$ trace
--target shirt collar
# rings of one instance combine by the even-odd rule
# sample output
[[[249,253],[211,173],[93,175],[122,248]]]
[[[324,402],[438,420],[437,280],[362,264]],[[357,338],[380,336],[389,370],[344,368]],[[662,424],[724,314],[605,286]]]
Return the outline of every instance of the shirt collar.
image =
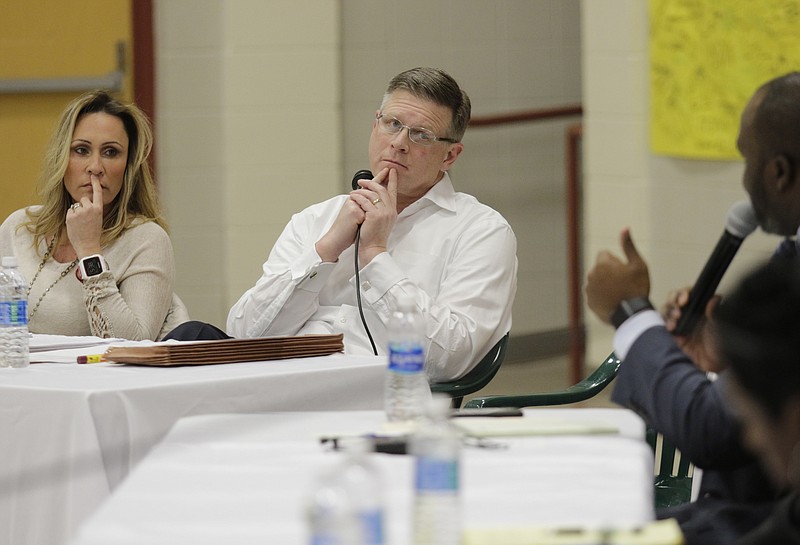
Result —
[[[421,197],[405,209],[402,213],[412,213],[431,204],[438,206],[443,209],[454,212],[456,209],[456,193],[453,186],[448,172],[445,171],[442,178]]]

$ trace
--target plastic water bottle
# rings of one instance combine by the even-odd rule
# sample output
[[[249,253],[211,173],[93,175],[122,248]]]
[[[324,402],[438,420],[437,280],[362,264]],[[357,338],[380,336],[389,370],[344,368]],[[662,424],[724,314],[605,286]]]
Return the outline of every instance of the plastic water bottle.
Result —
[[[7,320],[4,302],[9,296],[6,294],[10,293],[12,280],[6,273],[5,269],[0,266],[0,367],[9,367],[9,363],[6,354],[6,347],[9,336],[8,327],[4,324]],[[2,259],[0,259],[0,265],[2,265]]]
[[[424,327],[421,316],[413,299],[404,295],[398,301],[398,310],[394,312],[387,326],[388,334],[388,367],[386,377],[384,398],[386,415],[389,421],[410,421],[419,420],[424,413],[424,409],[431,397],[430,388],[425,370]]]
[[[29,339],[27,323],[27,295],[28,285],[26,280],[17,268],[16,256],[5,256],[0,263],[3,267],[0,279],[0,366],[20,368],[28,366],[30,362],[29,351]]]
[[[346,451],[344,460],[320,476],[308,502],[307,516],[311,533],[309,545],[384,545],[384,504],[382,496],[382,481],[378,469],[372,462],[368,455],[372,445],[365,439],[353,438],[340,441],[339,445]]]
[[[317,477],[314,487],[307,501],[306,514],[310,534],[308,541],[308,545],[349,545],[358,543],[358,528],[352,505],[346,491],[340,484],[337,473],[329,469]]]
[[[458,545],[461,541],[460,496],[460,435],[449,421],[450,399],[446,396],[436,396],[427,406],[426,418],[411,437],[410,452],[415,458],[414,484],[413,527],[413,545]]]

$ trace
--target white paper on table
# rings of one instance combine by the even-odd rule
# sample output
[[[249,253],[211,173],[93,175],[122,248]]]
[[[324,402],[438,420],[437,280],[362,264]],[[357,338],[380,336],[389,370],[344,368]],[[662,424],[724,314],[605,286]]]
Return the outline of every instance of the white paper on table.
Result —
[[[106,346],[113,342],[123,341],[123,339],[115,338],[103,338],[95,336],[75,336],[44,334],[37,334],[33,333],[30,338],[30,353],[55,350],[81,348],[96,346]]]
[[[578,435],[601,434],[619,434],[618,426],[601,421],[577,420],[565,418],[525,416],[527,417],[474,417],[455,419],[454,425],[469,436],[478,438],[487,437],[540,435]]]
[[[102,355],[111,346],[150,346],[158,344],[165,344],[148,340],[138,341],[132,341],[116,338],[103,339],[99,337],[85,336],[69,336],[33,334],[30,347],[30,363],[77,363],[78,356]],[[176,341],[165,341],[171,343]]]

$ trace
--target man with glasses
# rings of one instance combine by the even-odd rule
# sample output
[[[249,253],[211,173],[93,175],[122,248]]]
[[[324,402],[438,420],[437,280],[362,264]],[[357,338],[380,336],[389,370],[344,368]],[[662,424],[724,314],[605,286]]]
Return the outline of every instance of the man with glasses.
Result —
[[[293,216],[272,250],[258,282],[241,297],[228,314],[227,331],[235,337],[249,337],[319,333],[344,333],[345,353],[374,353],[386,354],[386,325],[401,296],[410,295],[424,316],[428,375],[432,381],[449,381],[468,372],[511,327],[511,309],[516,289],[516,238],[510,226],[500,214],[468,195],[455,191],[448,172],[464,148],[461,141],[470,119],[470,99],[450,75],[436,68],[414,68],[392,78],[374,119],[368,149],[372,178],[359,181],[357,189],[312,206]],[[360,296],[369,333],[362,323],[357,301]],[[358,245],[358,285],[355,277],[356,240]]]

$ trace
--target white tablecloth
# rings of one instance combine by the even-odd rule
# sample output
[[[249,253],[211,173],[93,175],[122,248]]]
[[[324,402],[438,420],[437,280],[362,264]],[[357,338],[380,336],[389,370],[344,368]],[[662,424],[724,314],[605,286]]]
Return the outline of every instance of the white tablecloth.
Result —
[[[183,418],[98,511],[88,519],[70,545],[175,545],[262,544],[299,545],[309,542],[303,514],[304,500],[320,470],[335,464],[342,454],[326,450],[317,439],[322,435],[352,434],[378,428],[385,418],[381,412],[361,412],[248,415],[218,415]],[[643,440],[644,427],[637,415],[623,409],[527,409],[526,418],[555,417],[607,422],[619,426],[620,435],[545,436],[493,439],[508,448],[464,447],[462,454],[462,494],[464,527],[471,528],[532,524],[596,527],[631,527],[653,519],[652,452]],[[412,457],[373,453],[384,479],[387,505],[388,544],[409,544],[412,491]]]
[[[84,520],[182,416],[240,412],[366,409],[382,409],[384,358],[369,356],[356,357],[339,354],[325,357],[190,367],[154,368],[106,364],[36,364],[24,369],[0,369],[0,545],[52,545],[64,542]]]

